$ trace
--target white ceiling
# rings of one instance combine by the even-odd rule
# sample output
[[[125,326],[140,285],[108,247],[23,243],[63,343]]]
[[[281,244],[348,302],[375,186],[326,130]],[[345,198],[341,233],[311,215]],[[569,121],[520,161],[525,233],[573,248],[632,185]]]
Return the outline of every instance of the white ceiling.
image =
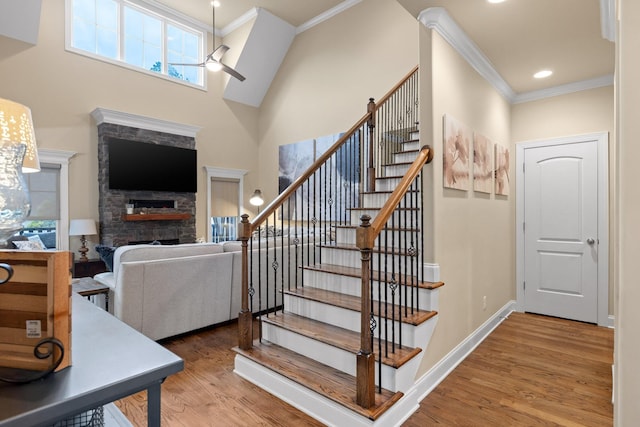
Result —
[[[431,7],[444,7],[452,18],[477,46],[515,94],[520,94],[612,75],[614,70],[614,44],[602,37],[601,6],[612,0],[508,0],[500,4],[491,4],[484,0],[398,0],[416,19],[422,11]],[[297,28],[330,10],[359,0],[221,0],[221,6],[216,9],[216,28],[223,29],[256,7],[265,9]],[[211,11],[210,0],[155,0],[205,23],[211,23]],[[538,80],[532,78],[533,73],[543,68],[552,69],[554,73],[550,78]]]

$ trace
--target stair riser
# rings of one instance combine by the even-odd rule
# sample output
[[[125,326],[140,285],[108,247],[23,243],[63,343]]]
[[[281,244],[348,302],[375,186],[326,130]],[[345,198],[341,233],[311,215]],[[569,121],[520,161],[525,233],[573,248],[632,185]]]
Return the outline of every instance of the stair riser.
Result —
[[[415,258],[397,255],[378,256],[379,254],[375,252],[371,254],[371,261],[374,269],[379,271],[383,270],[389,273],[399,273],[417,275],[419,271],[419,264],[415,262]],[[360,267],[361,263],[361,256],[360,251],[339,249],[327,247],[322,247],[321,252],[322,262],[326,264],[331,264],[349,267]]]
[[[384,231],[384,229],[374,243],[376,248],[380,247],[380,243],[388,242],[388,246],[391,247],[391,242],[396,242],[395,247],[405,248],[411,244],[411,236],[413,233],[409,231],[406,232],[397,230],[393,231]],[[336,242],[339,244],[344,244],[353,245],[356,241],[356,228],[336,228]],[[405,243],[405,238],[407,239],[407,243]]]
[[[414,150],[409,152],[403,152],[395,153],[393,156],[393,163],[403,163],[407,162],[411,163],[416,160],[417,154]]]
[[[419,211],[411,210],[396,210],[387,221],[388,226],[393,227],[412,227],[421,220],[421,215]],[[361,222],[360,217],[365,214],[370,216],[373,221],[381,210],[373,208],[371,209],[359,209],[352,212],[350,225],[359,226]]]
[[[338,292],[359,297],[361,294],[361,279],[357,277],[346,276],[308,270],[304,270],[304,279],[305,287],[309,287],[321,289],[334,292]],[[437,310],[438,296],[438,289],[431,290],[424,288],[418,288],[418,307],[422,310]],[[372,296],[373,301],[380,301],[379,292],[384,294],[385,284],[379,285],[378,281],[374,281]],[[398,293],[402,292],[403,298],[407,288],[403,286],[401,291],[395,291]]]
[[[368,193],[363,195],[362,208],[367,208],[380,209],[385,203],[389,197],[390,193]],[[408,195],[407,197],[403,198],[398,207],[420,207],[420,198],[412,195],[410,200]],[[413,193],[409,193],[410,195]]]
[[[402,147],[403,151],[418,150],[421,148],[420,141],[418,140],[414,140],[416,141],[407,142],[402,145]],[[413,135],[411,139],[417,139],[417,135]]]
[[[353,376],[356,376],[356,355],[346,351],[271,324],[263,323],[263,339],[289,349]],[[382,387],[392,391],[404,391],[397,389],[398,385],[404,386],[405,390],[412,384],[399,384],[399,379],[403,379],[405,383],[407,378],[411,378],[415,375],[416,369],[415,363],[410,362],[397,369],[384,365],[382,367]],[[377,368],[375,384],[379,386],[379,373]],[[421,357],[414,357],[419,360]]]
[[[406,164],[399,164],[397,165],[386,165],[384,168],[384,176],[404,176],[408,170],[410,165]]]
[[[377,179],[376,182],[376,190],[379,191],[393,191],[399,184],[402,178],[400,177],[396,177],[398,178],[393,178]]]
[[[320,302],[297,297],[292,295],[285,295],[285,304],[287,311],[292,313],[356,332],[360,332],[360,312],[342,308]],[[420,347],[424,344],[415,336],[417,332],[424,328],[424,324],[430,322],[430,320],[420,325],[416,326],[404,323],[388,321],[382,318],[382,323],[374,330],[373,334],[375,338],[381,337],[384,340],[399,343],[400,337],[402,337],[402,344],[411,347]],[[377,322],[380,320],[376,317]]]

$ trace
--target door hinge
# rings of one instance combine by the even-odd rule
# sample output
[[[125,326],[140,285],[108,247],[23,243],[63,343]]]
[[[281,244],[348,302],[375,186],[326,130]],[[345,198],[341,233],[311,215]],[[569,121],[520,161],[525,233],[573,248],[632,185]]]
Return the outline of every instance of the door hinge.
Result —
[[[526,290],[526,281],[523,281],[523,290]]]
[[[525,222],[523,222],[523,227],[522,228],[524,233],[525,231],[525,227],[526,229],[525,224]]]
[[[525,163],[522,164],[522,170],[524,174],[525,171]]]

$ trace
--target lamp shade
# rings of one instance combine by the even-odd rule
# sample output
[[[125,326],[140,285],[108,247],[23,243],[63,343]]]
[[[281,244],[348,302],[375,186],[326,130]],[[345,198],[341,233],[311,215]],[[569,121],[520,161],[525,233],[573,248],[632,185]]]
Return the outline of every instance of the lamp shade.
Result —
[[[5,99],[0,98],[0,141],[4,143],[19,144],[24,144],[26,148],[22,165],[22,173],[28,173],[40,171],[40,167],[32,118],[30,109],[24,105]]]
[[[254,206],[260,206],[264,204],[264,200],[262,196],[261,190],[257,189],[256,189],[251,197],[249,201],[250,204]]]
[[[73,219],[70,221],[69,236],[96,235],[97,233],[95,222],[93,219]]]

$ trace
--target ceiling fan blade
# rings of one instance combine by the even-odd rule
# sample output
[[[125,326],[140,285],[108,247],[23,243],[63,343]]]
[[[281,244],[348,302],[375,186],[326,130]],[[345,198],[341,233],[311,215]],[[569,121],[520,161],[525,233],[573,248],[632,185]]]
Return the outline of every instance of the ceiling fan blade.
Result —
[[[246,78],[235,70],[228,66],[220,62],[220,65],[222,65],[224,71],[234,77],[241,81],[244,81],[245,79]]]
[[[220,45],[207,57],[210,58],[217,62],[220,62],[225,53],[229,50],[229,47],[225,45]]]

